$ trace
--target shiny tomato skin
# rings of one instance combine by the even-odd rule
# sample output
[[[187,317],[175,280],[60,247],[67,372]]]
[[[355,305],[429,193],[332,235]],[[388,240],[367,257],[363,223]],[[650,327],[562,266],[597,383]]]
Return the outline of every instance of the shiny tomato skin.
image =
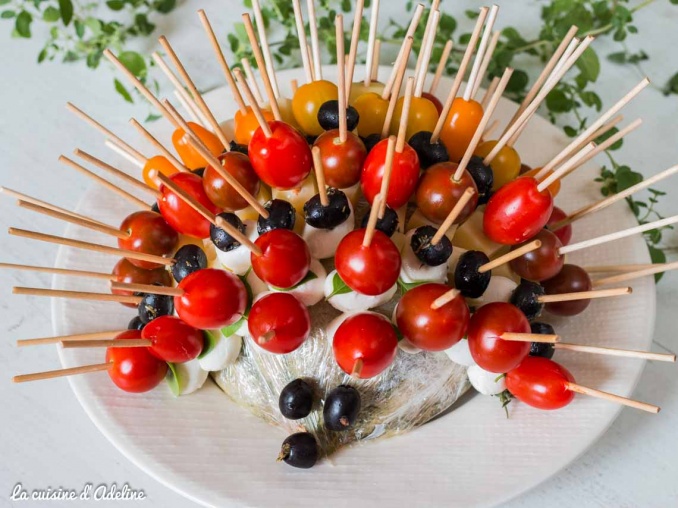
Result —
[[[533,177],[520,177],[500,188],[490,199],[485,210],[483,222],[483,228],[486,235],[495,242],[507,245],[514,245],[533,237],[546,225],[553,209],[553,199],[551,193],[546,189],[541,192],[537,189],[538,183]]]
[[[422,92],[422,97],[428,99],[434,106],[435,107],[438,114],[439,115],[441,114],[443,109],[443,105],[441,101],[434,95],[430,93],[426,92]]]
[[[114,384],[124,391],[134,393],[140,393],[149,391],[156,387],[164,379],[168,369],[167,363],[157,358],[150,353],[149,348],[143,347],[124,348],[120,347],[113,348],[109,347],[106,351],[106,362],[113,362],[107,371]],[[138,339],[142,338],[140,330],[126,330],[114,338],[117,340]]]
[[[516,367],[530,352],[531,342],[508,341],[500,338],[504,332],[530,333],[531,329],[528,320],[520,310],[511,304],[502,302],[494,302],[481,306],[471,318],[468,330],[468,343],[471,354],[478,366],[487,371],[498,373],[505,373]]]
[[[190,326],[177,317],[166,315],[157,318],[146,324],[141,333],[142,338],[151,340],[152,344],[148,351],[154,356],[169,363],[181,363],[195,359],[202,352],[204,345],[204,336],[202,331]]]
[[[350,288],[359,293],[373,296],[381,294],[390,289],[397,281],[400,272],[401,264],[400,252],[391,239],[381,231],[376,230],[373,238],[368,248],[362,245],[366,230],[362,228],[349,233],[340,241],[335,254],[335,267],[340,277]]]
[[[211,330],[226,327],[238,321],[245,311],[248,301],[247,291],[242,281],[235,275],[224,270],[207,268],[193,272],[182,280],[178,287],[184,291],[183,296],[174,296],[174,305],[179,318],[189,325],[200,330]]]
[[[124,219],[120,227],[122,231],[129,233],[129,239],[118,239],[118,246],[122,249],[160,256],[170,256],[174,251],[179,241],[179,236],[175,229],[170,226],[163,216],[153,211],[143,210],[131,214]],[[152,262],[133,259],[129,259],[130,263],[143,269],[149,270],[163,266]]]
[[[466,335],[470,317],[470,313],[464,298],[460,295],[438,309],[430,308],[433,302],[451,289],[448,285],[436,283],[427,283],[416,287],[406,292],[398,304],[396,311],[396,323],[403,337],[415,346],[425,351],[440,351],[450,348]]]
[[[547,295],[581,292],[589,291],[593,289],[593,284],[587,272],[582,268],[576,265],[570,264],[564,264],[558,274],[553,277],[543,281],[542,284]],[[573,316],[582,313],[591,303],[590,299],[577,300],[546,303],[545,310],[552,314],[563,316]]]
[[[165,157],[160,155],[156,155],[147,160],[142,169],[142,177],[145,183],[150,187],[157,189],[156,179],[150,177],[150,173],[155,170],[168,177],[180,171]]]
[[[406,143],[402,153],[395,152],[386,201],[391,208],[397,209],[406,204],[416,189],[420,171],[419,160],[416,151]],[[383,139],[368,154],[364,164],[361,176],[361,186],[364,195],[370,205],[380,190],[385,167],[385,162],[388,144],[388,139]]]
[[[538,239],[541,243],[540,247],[510,261],[509,266],[520,277],[531,281],[538,282],[555,277],[561,270],[564,264],[565,258],[559,251],[562,245],[557,235],[547,229],[541,229],[534,237],[527,241],[512,247],[512,250],[516,250],[525,244]]]
[[[572,224],[568,224],[568,225],[561,227],[554,231],[552,231],[560,240],[561,244],[564,246],[569,244],[571,240],[573,232]],[[567,214],[560,208],[554,205],[552,213],[547,223],[546,227],[548,230],[550,226],[554,225],[567,217]]]
[[[206,167],[203,177],[203,187],[210,201],[220,208],[227,211],[238,211],[250,205],[211,165]],[[256,196],[259,190],[260,181],[253,169],[248,157],[241,153],[232,151],[222,154],[218,158],[222,163],[222,167],[242,185],[251,195]]]
[[[158,201],[159,209],[162,215],[170,226],[180,233],[200,239],[210,238],[210,222],[196,211],[181,198],[165,186],[161,186],[162,197]],[[173,182],[213,213],[218,214],[221,210],[212,203],[204,190],[202,180],[197,174],[183,172],[175,174],[170,177]]]
[[[364,162],[367,156],[367,152],[364,144],[361,139],[349,131],[346,142],[341,143],[339,136],[339,131],[335,129],[323,133],[316,139],[314,146],[319,147],[325,180],[327,185],[338,189],[344,189],[352,186],[359,182]]]
[[[182,129],[176,129],[172,136],[172,142],[183,163],[189,169],[193,170],[205,167],[208,163],[193,147],[189,141],[189,135],[185,133]],[[212,155],[216,156],[222,153],[224,149],[223,145],[219,139],[215,134],[196,123],[192,122],[187,122],[190,128],[209,150]]]
[[[289,353],[299,348],[309,336],[311,325],[310,315],[305,305],[291,293],[276,292],[264,296],[254,303],[248,318],[248,327],[250,334],[258,346],[272,353],[283,354]],[[263,337],[270,332],[274,332],[273,337],[267,340]]]
[[[246,106],[246,113],[243,114],[240,110],[236,111],[234,118],[234,135],[236,143],[248,146],[254,134],[259,127],[259,123],[255,115],[250,106]],[[262,112],[266,121],[270,122],[275,120],[273,113],[266,109],[263,109]]]
[[[112,270],[112,274],[116,276],[115,281],[117,282],[141,284],[158,284],[169,287],[172,286],[172,277],[169,271],[162,267],[150,270],[143,269],[134,265],[125,258],[121,258]],[[132,296],[134,292],[120,289],[111,289],[112,294]],[[137,308],[137,304],[122,304],[128,307]]]
[[[312,155],[308,144],[303,136],[294,128],[284,122],[274,121],[269,123],[272,133],[271,137],[267,138],[260,127],[254,134],[249,146],[249,155],[252,166],[261,180],[271,187],[285,190],[299,187],[312,170]]]
[[[451,161],[456,162],[460,161],[468,147],[483,116],[483,108],[478,102],[473,100],[467,101],[460,97],[456,97],[444,123],[440,138],[447,149]]]
[[[382,372],[391,365],[395,358],[397,352],[398,342],[396,333],[390,321],[381,315],[369,312],[363,312],[351,316],[344,320],[336,330],[333,340],[333,348],[335,360],[341,369],[348,374],[352,373],[358,359],[363,361],[362,367],[356,377],[363,379],[374,377]]]
[[[510,393],[519,400],[533,407],[544,410],[553,410],[561,408],[567,405],[573,400],[575,393],[567,388],[567,382],[575,383],[574,377],[569,371],[557,363],[547,358],[532,356],[528,356],[515,368],[506,374],[506,386]]]
[[[459,164],[452,162],[444,162],[435,164],[427,169],[420,179],[416,192],[416,201],[419,211],[429,220],[440,225],[449,214],[469,186],[475,191],[471,198],[465,206],[455,221],[458,224],[463,222],[476,210],[478,199],[478,193],[476,184],[468,171],[464,171],[459,181],[454,180],[454,174]]]
[[[254,243],[263,251],[261,256],[251,253],[251,259],[252,267],[256,275],[263,281],[277,288],[284,289],[292,287],[301,282],[308,273],[311,260],[310,251],[305,241],[298,235],[292,231],[285,229],[274,229],[258,237]]]

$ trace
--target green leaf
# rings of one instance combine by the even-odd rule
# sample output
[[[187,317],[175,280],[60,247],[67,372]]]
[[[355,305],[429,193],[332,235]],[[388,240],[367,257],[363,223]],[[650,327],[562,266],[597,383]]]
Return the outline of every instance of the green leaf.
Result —
[[[0,6],[6,5],[10,3],[13,0],[0,0]]]
[[[342,11],[346,13],[351,11],[352,9],[351,0],[342,0],[342,4],[341,5]]]
[[[666,263],[666,256],[664,251],[652,245],[648,245],[648,247],[651,258],[652,263]],[[664,272],[655,274],[655,283],[658,283],[663,276]]]
[[[95,51],[93,52],[88,54],[86,59],[86,63],[88,67],[93,69],[98,67],[99,64],[101,60],[103,53],[100,51]]]
[[[161,116],[163,115],[155,114],[149,114],[144,120],[145,123],[153,122],[158,120],[163,117]]]
[[[125,4],[123,0],[110,0],[106,2],[107,7],[112,10],[115,11],[119,11],[123,9]]]
[[[581,57],[577,60],[576,65],[580,70],[582,75],[590,82],[595,82],[598,78],[600,71],[600,63],[597,55],[595,51],[589,47],[583,53]]]
[[[84,22],[84,26],[78,19],[74,22],[77,32],[78,30],[78,26],[81,26],[82,32],[78,32],[79,37],[82,38],[82,35],[84,35],[84,28],[85,26],[90,29],[93,34],[97,36],[102,33],[102,22],[98,19],[91,17],[87,17]]]
[[[37,62],[40,63],[41,63],[46,59],[47,55],[47,49],[45,48],[43,48],[40,52],[38,56]]]
[[[155,8],[159,13],[166,14],[172,11],[176,6],[176,0],[159,0],[155,2]]]
[[[629,188],[639,183],[643,180],[643,176],[639,173],[633,171],[627,166],[621,166],[616,170],[617,187],[616,192],[620,192]]]
[[[155,29],[155,25],[149,22],[148,17],[144,14],[137,14],[135,17],[135,25],[139,33],[140,34],[146,36],[150,35]]]
[[[141,79],[146,77],[147,72],[147,68],[145,60],[139,53],[132,51],[124,51],[118,55],[118,58],[125,67],[137,77]]]
[[[525,89],[529,81],[527,73],[521,70],[516,70],[512,75],[507,85],[506,90],[513,92],[519,92]]]
[[[0,18],[4,19],[8,19],[12,18],[16,16],[16,12],[11,10],[5,10],[0,14]]]
[[[615,134],[620,130],[614,127],[608,131],[600,136],[595,140],[596,144],[600,144]],[[612,151],[617,150],[622,147],[623,143],[623,138],[622,138],[610,146],[608,150]]]
[[[550,92],[547,96],[546,100],[546,104],[549,110],[553,112],[560,113],[567,112],[571,110],[573,106],[572,100],[568,98],[566,94],[562,90],[556,89]]]
[[[352,291],[352,290],[341,278],[336,271],[332,280],[332,291],[326,299],[327,301],[334,296],[348,293]]]
[[[20,37],[27,38],[31,38],[31,33],[30,26],[33,19],[31,14],[26,11],[21,11],[18,15],[15,20],[15,29],[17,33]]]
[[[572,127],[570,126],[565,126],[564,129],[565,134],[569,137],[571,138],[575,137],[578,133],[578,131]]]
[[[216,345],[221,337],[222,332],[218,330],[206,330],[203,332],[204,340],[204,344],[203,349],[197,358],[202,359],[213,350]]]
[[[404,282],[401,278],[398,278],[397,283],[401,293],[403,295],[408,291],[416,287],[431,282],[429,281],[419,281],[408,283]]]
[[[678,72],[670,78],[663,89],[664,95],[678,94]]]
[[[60,18],[60,13],[58,9],[52,6],[48,6],[43,12],[43,20],[47,22],[55,22],[59,20]]]
[[[115,89],[124,99],[126,101],[132,103],[134,102],[131,95],[129,93],[124,86],[118,79],[114,79],[114,83]]]
[[[607,54],[607,59],[612,62],[615,63],[619,64],[623,64],[627,62],[627,54],[624,50],[619,52],[612,53],[608,55]]]
[[[229,337],[233,335],[247,319],[245,316],[242,316],[237,322],[230,325],[221,329],[221,333],[225,337]]]
[[[180,386],[178,376],[176,370],[176,366],[172,363],[167,362],[168,370],[165,379],[171,391],[175,397],[180,396]]]
[[[73,5],[71,0],[58,0],[59,8],[64,25],[68,26],[73,18]]]

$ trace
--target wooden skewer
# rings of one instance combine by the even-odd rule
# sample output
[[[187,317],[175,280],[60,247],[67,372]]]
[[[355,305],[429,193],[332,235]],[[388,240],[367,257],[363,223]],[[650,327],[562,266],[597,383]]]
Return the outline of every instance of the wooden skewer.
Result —
[[[484,140],[488,139],[494,131],[499,125],[499,121],[500,120],[496,119],[492,121],[492,122],[485,130],[482,135],[481,139]]]
[[[590,143],[583,148],[575,155],[561,166],[555,170],[545,178],[538,183],[537,190],[540,192],[548,188],[551,184],[567,175],[577,167],[581,165],[580,162],[596,148],[595,143]]]
[[[360,31],[364,6],[364,0],[358,0],[356,4],[353,22],[348,58],[346,64],[346,73],[345,82],[346,98],[348,101],[350,90],[352,84],[360,35]]]
[[[236,103],[241,114],[247,114],[247,109],[243,99],[233,77],[229,66],[224,56],[223,52],[209,20],[204,10],[200,9],[198,13],[201,23],[212,47],[216,57],[222,69],[222,71]]]
[[[385,214],[387,203],[388,191],[390,184],[396,147],[396,136],[389,136],[388,141],[384,165],[384,170],[379,195],[383,197],[380,203],[378,215],[377,214],[378,219],[382,219]]]
[[[104,145],[117,155],[131,163],[139,169],[143,169],[144,165],[137,160],[124,150],[115,140],[109,139],[104,139]]]
[[[440,82],[440,80],[445,69],[454,44],[452,40],[448,40],[445,45],[442,52],[440,60],[436,69],[433,79],[429,88],[429,94],[435,95]]]
[[[242,87],[246,97],[263,133],[269,139],[272,135],[272,131],[261,109],[257,103],[255,98],[247,83],[239,69],[235,69],[234,73],[237,81]]]
[[[616,103],[595,121],[583,132],[549,162],[542,169],[535,177],[539,179],[547,174],[571,153],[578,146],[587,138],[617,113],[647,86],[651,83],[648,78],[643,78],[635,87],[626,94]]]
[[[442,295],[433,301],[429,308],[436,310],[441,308],[448,303],[455,299],[460,293],[460,291],[456,289],[451,289]]]
[[[498,12],[499,8],[496,4],[491,7],[480,43],[464,93],[463,98],[466,101],[471,100],[473,91],[480,76],[480,69],[491,38],[494,25]]]
[[[378,81],[378,74],[381,58],[381,39],[376,39],[375,43],[374,56],[372,68],[371,73],[371,81]]]
[[[293,95],[296,94],[297,91],[299,87],[298,84],[298,80],[296,79],[292,79],[290,82],[290,87]]]
[[[601,290],[597,290],[549,295],[542,295],[537,298],[537,302],[545,304],[550,303],[572,301],[587,299],[594,299],[628,295],[632,293],[632,288],[628,287],[623,287],[621,288],[617,288]]]
[[[371,83],[371,74],[374,56],[376,33],[378,25],[378,17],[380,0],[373,0],[372,2],[369,29],[365,67],[365,74],[364,83],[365,87],[369,87]]]
[[[472,57],[483,26],[488,13],[488,7],[482,7],[475,26],[456,75],[451,88],[444,103],[443,108],[431,138],[431,143],[438,142],[444,124],[463,81],[466,71]]]
[[[362,245],[366,248],[370,246],[372,240],[375,232],[379,209],[384,198],[380,193],[374,199],[372,205]]]
[[[132,118],[129,121],[132,126],[148,141],[153,144],[155,148],[161,152],[161,155],[171,162],[174,167],[181,172],[190,172],[190,170],[161,143],[141,124],[136,119]]]
[[[156,190],[150,187],[143,182],[133,177],[121,170],[99,159],[80,149],[75,149],[73,154],[100,169],[122,180],[157,199],[161,197],[161,194]]]
[[[314,80],[322,80],[322,74],[319,41],[318,38],[318,31],[314,0],[307,0],[307,10],[309,19],[309,23],[311,44],[311,50],[314,73]]]
[[[310,64],[311,73],[314,77],[315,75],[315,71],[314,67],[313,60],[312,50],[310,45],[307,45],[307,51]]]
[[[643,277],[678,269],[678,262],[673,262],[671,263],[659,264],[652,267],[604,278],[593,281],[593,286],[594,288],[611,284],[633,280]]]
[[[73,375],[90,373],[107,370],[113,365],[113,362],[107,362],[103,363],[83,366],[36,373],[14,376],[12,380],[14,383],[18,383],[49,379],[60,377],[64,377]]]
[[[528,342],[553,343],[558,343],[560,340],[560,336],[551,334],[524,333],[504,332],[499,338],[509,341]]]
[[[431,240],[431,245],[436,245],[440,241],[457,219],[468,202],[476,191],[473,187],[468,187],[461,196],[459,200],[449,213]]]
[[[266,70],[271,80],[271,84],[276,98],[279,98],[280,96],[274,64],[271,52],[266,33],[265,25],[260,7],[259,0],[252,0],[252,7],[256,24],[257,30],[266,67]]]
[[[432,16],[431,25],[428,33],[425,37],[425,45],[422,47],[420,55],[421,59],[421,65],[417,74],[415,71],[416,80],[414,93],[415,97],[421,97],[422,95],[428,71],[428,67],[430,60],[435,39],[435,34],[437,30],[440,18],[440,11],[436,10]]]
[[[343,16],[338,14],[335,18],[336,56],[337,56],[338,78],[337,87],[338,85],[338,100],[339,128],[340,142],[345,143],[347,139],[347,99],[348,95],[345,88],[346,87],[345,66],[344,62],[345,56],[344,37]],[[311,4],[314,0],[309,0]]]
[[[496,89],[499,84],[500,78],[496,75],[491,81],[483,96],[481,100],[481,107],[485,110],[494,93]]]
[[[127,283],[116,281],[111,281],[110,286],[112,290],[121,290],[149,294],[178,297],[183,296],[184,290],[177,287],[170,287],[153,285],[147,284]]]
[[[358,358],[355,362],[352,371],[350,375],[354,377],[360,377],[360,375],[363,369],[364,362],[362,358]]]
[[[475,150],[482,138],[484,131],[498,104],[514,71],[512,68],[506,68],[488,106],[484,111],[482,118],[467,149],[454,174],[453,178],[456,182],[460,181],[472,157]]]
[[[143,298],[139,296],[133,296],[102,293],[74,291],[58,290],[38,288],[20,287],[14,287],[12,293],[18,295],[41,296],[60,298],[81,299],[88,300],[112,302],[135,304],[139,304]]]
[[[651,268],[659,266],[664,266],[664,263],[660,263],[656,264],[638,264],[616,265],[608,265],[598,266],[584,267],[585,271],[590,274],[595,273],[625,272],[631,272],[648,268]]]
[[[49,273],[68,276],[77,276],[97,279],[108,280],[114,279],[118,276],[108,273],[96,272],[88,271],[67,269],[51,267],[47,267],[27,265],[6,263],[0,262],[0,269],[7,269],[27,271],[32,271],[40,273]]]
[[[70,102],[67,102],[67,109],[94,127],[101,132],[108,138],[112,140],[122,149],[126,152],[139,163],[142,165],[146,162],[148,158],[101,124],[85,113],[80,109]]]
[[[316,146],[312,147],[312,153],[317,184],[320,198],[321,205],[325,207],[329,206],[329,199],[327,195],[327,191],[321,157],[320,148]]]
[[[404,99],[397,136],[396,151],[399,154],[403,152],[406,143],[407,133],[407,128],[409,121],[409,116],[413,93],[414,81],[414,77],[409,77],[406,84]]]
[[[151,210],[151,206],[109,181],[92,172],[74,161],[62,155],[59,158],[59,162],[66,164],[115,193],[126,199],[140,208],[147,210]]]
[[[496,30],[492,35],[487,49],[483,57],[478,74],[471,92],[471,100],[476,96],[487,71],[498,42],[501,32]]]
[[[607,400],[655,414],[659,412],[660,408],[657,406],[637,401],[591,388],[586,387],[570,382],[566,382],[566,388],[577,393]]]
[[[112,339],[110,340],[95,340],[69,341],[67,340],[61,341],[60,345],[65,349],[74,348],[99,348],[103,347],[122,348],[149,347],[152,345],[152,341],[148,339],[132,339],[120,340]]]
[[[621,122],[624,118],[622,114],[616,116],[609,121],[588,137],[582,144],[583,145],[596,140],[601,136],[608,132]]]
[[[84,220],[46,208],[23,201],[19,200],[17,204],[19,207],[57,219],[63,221],[118,238],[124,240],[129,239],[130,233],[108,225],[104,226],[94,223],[88,220]]]
[[[641,190],[651,186],[662,180],[678,173],[678,164],[649,178],[617,194],[610,196],[590,205],[581,208],[570,214],[564,219],[553,225],[552,230],[554,231],[579,219],[589,214],[603,209],[618,201],[627,197]]]
[[[429,12],[424,30],[424,34],[422,39],[414,73],[415,79],[415,96],[420,97],[416,95],[416,91],[419,87],[419,82],[423,73],[424,80],[427,72],[428,60],[430,60],[430,51],[428,57],[426,56],[427,48],[430,42],[432,48],[438,23],[440,18],[439,6],[440,2],[439,0],[433,0],[429,9]],[[434,21],[436,26],[434,27]]]
[[[554,349],[558,349],[604,355],[626,357],[668,362],[676,362],[676,354],[668,354],[612,348],[565,343],[560,343],[555,345],[554,344]]]
[[[131,259],[135,259],[159,264],[169,266],[175,263],[173,259],[149,254],[112,247],[51,235],[15,228],[9,228],[8,232],[11,235],[62,245],[114,255]]]
[[[209,125],[209,123],[192,99],[190,102],[186,100],[186,95],[174,90],[173,93],[175,97],[179,102],[184,109],[191,117],[192,121],[204,127]]]
[[[242,57],[241,62],[246,80],[251,84],[250,88],[254,96],[257,103],[262,107],[264,103],[264,100],[255,77],[253,69],[248,59]]]
[[[393,69],[385,85],[382,98],[387,99],[390,97],[393,90],[396,77],[396,71],[404,63],[406,67],[409,56],[409,52],[405,55],[405,43],[409,38],[413,38],[424,11],[424,5],[420,2],[415,9],[407,31],[405,35],[404,42],[399,50],[399,52],[394,64]]]
[[[540,248],[542,244],[540,240],[535,240],[515,250],[513,250],[479,267],[478,272],[480,273],[484,273],[507,263],[525,254]]]
[[[602,244],[624,238],[636,234],[670,225],[678,222],[678,215],[674,216],[630,228],[591,239],[561,247],[558,252],[562,255],[586,248]]]
[[[385,101],[388,97],[389,102],[381,134],[381,138],[386,138],[390,130],[390,126],[398,99],[398,95],[406,70],[407,63],[413,44],[413,38],[410,37],[405,40],[403,57],[400,62],[395,64],[399,67],[394,69],[395,73],[394,87],[393,85],[394,92],[390,96],[386,95],[386,88],[384,91],[381,98]]]
[[[115,330],[113,331],[109,331],[89,333],[78,334],[62,336],[30,339],[21,339],[16,341],[17,346],[20,347],[38,345],[58,344],[63,341],[68,341],[73,342],[79,340],[101,339],[115,337],[127,330]]]
[[[313,74],[309,57],[309,51],[306,36],[303,18],[300,4],[300,0],[292,0],[299,44],[302,62],[305,73],[307,83],[313,82]]]

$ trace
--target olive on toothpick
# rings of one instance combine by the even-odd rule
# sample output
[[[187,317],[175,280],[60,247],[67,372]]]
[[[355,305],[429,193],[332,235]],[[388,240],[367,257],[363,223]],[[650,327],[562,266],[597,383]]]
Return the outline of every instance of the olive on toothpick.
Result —
[[[260,236],[270,231],[277,229],[283,229],[294,230],[296,216],[296,212],[293,206],[288,202],[281,199],[273,199],[264,204],[264,208],[270,213],[268,218],[260,216],[257,222],[257,229]]]

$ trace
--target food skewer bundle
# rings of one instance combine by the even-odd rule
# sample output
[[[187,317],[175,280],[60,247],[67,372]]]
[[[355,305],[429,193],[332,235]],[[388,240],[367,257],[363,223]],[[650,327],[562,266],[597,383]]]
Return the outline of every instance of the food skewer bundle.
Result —
[[[209,373],[232,399],[268,421],[296,430],[283,444],[279,458],[296,467],[311,467],[319,457],[348,442],[402,432],[420,425],[449,408],[470,382],[481,394],[511,396],[539,409],[557,409],[570,403],[576,393],[600,397],[655,413],[659,407],[578,385],[567,369],[551,360],[556,349],[669,361],[674,356],[565,342],[540,315],[573,316],[582,313],[596,299],[627,296],[633,289],[614,285],[677,267],[675,265],[583,268],[566,261],[567,254],[678,222],[677,216],[571,244],[573,223],[678,172],[678,165],[622,192],[567,214],[553,203],[566,176],[641,124],[636,120],[598,146],[593,141],[620,122],[619,111],[649,83],[645,78],[544,165],[521,175],[522,160],[514,146],[542,102],[594,39],[576,39],[577,27],[572,27],[497,140],[487,138],[499,125],[493,115],[513,72],[510,68],[494,79],[484,99],[477,96],[499,35],[494,29],[499,7],[482,8],[450,90],[440,91],[440,79],[453,44],[448,42],[429,89],[424,92],[440,13],[435,0],[424,21],[424,5],[419,5],[385,84],[377,81],[378,43],[375,37],[380,2],[373,2],[363,81],[354,82],[363,1],[358,0],[348,49],[344,44],[344,18],[336,15],[337,83],[324,79],[312,2],[308,2],[310,46],[299,0],[293,0],[306,83],[298,83],[291,99],[282,96],[257,0],[253,2],[255,26],[249,14],[242,15],[263,85],[261,89],[250,66],[232,70],[204,10],[198,13],[237,110],[231,128],[213,114],[169,40],[159,38],[165,56],[153,56],[174,87],[184,114],[167,99],[158,99],[107,50],[105,54],[175,129],[170,140],[158,139],[133,118],[130,123],[157,151],[150,158],[71,103],[68,108],[106,136],[106,144],[142,170],[137,178],[80,149],[59,162],[91,178],[136,208],[116,227],[4,188],[22,208],[106,235],[117,247],[11,228],[9,234],[119,257],[111,273],[6,264],[0,266],[101,280],[111,291],[85,292],[16,287],[17,294],[116,302],[138,310],[126,329],[19,341],[19,346],[60,343],[63,347],[102,348],[102,363],[14,377],[19,382],[106,370],[117,387],[129,392],[146,392],[167,378],[176,396],[202,387]],[[425,23],[425,33],[414,71],[407,68],[418,23]],[[614,274],[594,281],[590,275],[604,271]],[[97,167],[105,178],[84,165]],[[324,400],[322,415],[316,400]]]

